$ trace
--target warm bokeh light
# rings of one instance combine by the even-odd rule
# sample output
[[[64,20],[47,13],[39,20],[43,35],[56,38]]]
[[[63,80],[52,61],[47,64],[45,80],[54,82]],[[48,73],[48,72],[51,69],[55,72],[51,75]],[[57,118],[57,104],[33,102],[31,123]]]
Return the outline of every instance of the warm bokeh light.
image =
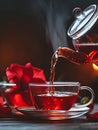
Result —
[[[93,64],[93,69],[97,71],[98,71],[98,65],[93,63],[92,66]]]

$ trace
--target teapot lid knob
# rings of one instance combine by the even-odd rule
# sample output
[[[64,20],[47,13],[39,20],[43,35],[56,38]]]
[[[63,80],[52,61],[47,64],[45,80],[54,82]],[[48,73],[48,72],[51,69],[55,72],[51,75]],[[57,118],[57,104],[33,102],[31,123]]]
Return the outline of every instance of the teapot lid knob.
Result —
[[[72,13],[74,14],[76,18],[79,18],[84,16],[84,14],[81,8],[77,7],[75,8],[74,8]]]

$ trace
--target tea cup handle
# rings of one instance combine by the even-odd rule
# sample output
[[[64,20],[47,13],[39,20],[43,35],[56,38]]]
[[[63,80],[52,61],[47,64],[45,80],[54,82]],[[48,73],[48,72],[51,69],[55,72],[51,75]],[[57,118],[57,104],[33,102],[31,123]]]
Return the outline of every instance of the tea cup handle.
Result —
[[[86,86],[81,86],[80,89],[80,91],[83,90],[89,91],[91,94],[91,98],[87,103],[83,104],[79,105],[81,104],[75,104],[75,107],[86,107],[93,103],[94,99],[94,92],[90,87]]]

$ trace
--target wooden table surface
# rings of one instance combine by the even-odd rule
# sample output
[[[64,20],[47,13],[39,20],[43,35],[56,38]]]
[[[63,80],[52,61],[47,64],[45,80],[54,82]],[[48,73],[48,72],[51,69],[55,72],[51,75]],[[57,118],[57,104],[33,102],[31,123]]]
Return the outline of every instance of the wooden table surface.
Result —
[[[21,116],[12,116],[14,117],[6,118],[0,118],[0,130],[98,130],[98,120],[96,121],[88,121],[86,117],[84,116],[83,116],[79,118],[68,120],[55,121],[45,120],[37,119],[37,118],[35,119],[31,118],[31,119],[27,117]],[[98,106],[96,103],[95,107],[95,111],[98,110]]]

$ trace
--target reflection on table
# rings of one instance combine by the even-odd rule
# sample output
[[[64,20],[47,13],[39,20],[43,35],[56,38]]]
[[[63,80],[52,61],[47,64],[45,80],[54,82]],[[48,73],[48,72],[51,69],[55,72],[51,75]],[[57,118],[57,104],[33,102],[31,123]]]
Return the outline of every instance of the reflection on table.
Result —
[[[21,116],[12,115],[14,116],[7,118],[0,118],[0,130],[2,129],[3,130],[3,129],[10,130],[18,130],[16,129],[21,130],[21,129],[24,130],[29,130],[33,129],[40,130],[38,129],[43,130],[50,130],[48,129],[55,130],[76,130],[74,129],[79,130],[98,130],[98,120],[89,120],[85,117],[87,116],[81,116],[81,117],[69,120],[59,120],[61,121],[57,120],[58,121],[52,120],[44,120],[36,118],[31,118],[28,116],[19,115]],[[95,111],[97,111],[98,109],[98,104],[96,104],[94,110]]]

